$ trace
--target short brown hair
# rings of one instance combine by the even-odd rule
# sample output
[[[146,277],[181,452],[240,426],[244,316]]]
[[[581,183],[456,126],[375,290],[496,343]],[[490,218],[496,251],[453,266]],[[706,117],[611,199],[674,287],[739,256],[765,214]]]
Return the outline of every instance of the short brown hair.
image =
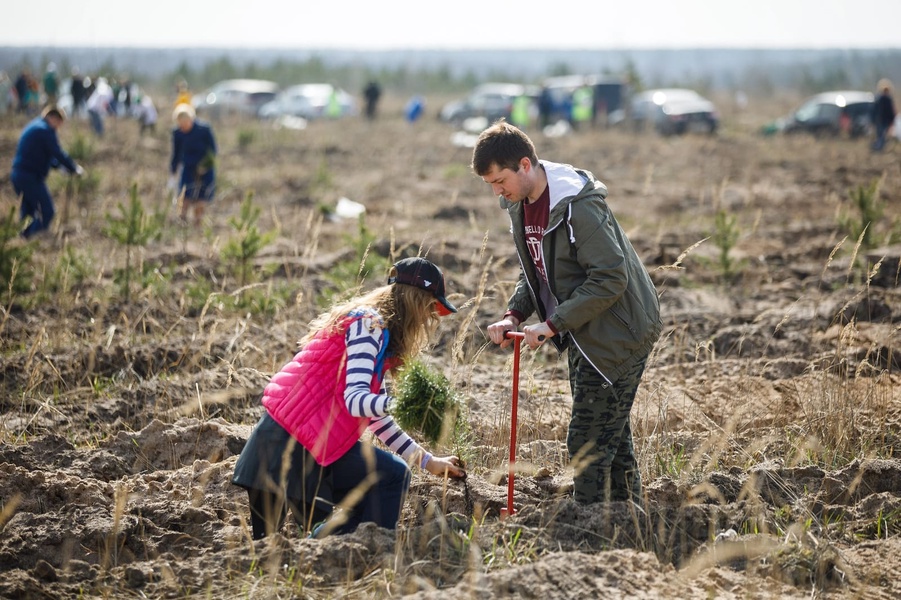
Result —
[[[507,168],[515,172],[519,170],[519,165],[522,158],[528,158],[534,166],[538,163],[537,153],[531,140],[523,131],[501,119],[496,122],[480,134],[474,149],[471,167],[477,175],[485,175],[495,163],[500,170]]]

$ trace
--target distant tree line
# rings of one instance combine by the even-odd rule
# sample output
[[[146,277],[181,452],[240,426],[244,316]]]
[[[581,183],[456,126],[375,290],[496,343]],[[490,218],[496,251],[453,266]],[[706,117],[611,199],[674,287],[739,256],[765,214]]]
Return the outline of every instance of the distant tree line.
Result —
[[[433,69],[415,69],[404,66],[374,68],[357,64],[336,65],[328,63],[321,58],[315,57],[302,61],[279,59],[268,65],[263,65],[253,62],[238,65],[227,57],[221,57],[198,68],[193,68],[184,61],[164,79],[171,81],[183,79],[197,89],[209,86],[218,81],[236,78],[247,78],[271,80],[283,86],[306,82],[322,82],[333,83],[351,91],[361,90],[369,80],[377,80],[383,87],[406,93],[429,93],[452,92],[470,88],[480,81],[474,73],[467,73],[462,76],[454,75],[448,67]]]
[[[351,90],[361,89],[371,79],[378,80],[384,87],[406,93],[440,93],[465,91],[482,82],[518,80],[527,83],[539,84],[546,77],[579,73],[566,63],[554,63],[543,76],[518,78],[500,71],[479,75],[472,71],[456,73],[446,65],[433,68],[412,68],[405,66],[373,68],[358,64],[334,65],[316,57],[303,61],[278,60],[268,65],[253,63],[240,65],[223,56],[198,68],[192,69],[184,62],[168,77],[169,81],[182,78],[196,86],[204,87],[224,79],[243,77],[273,80],[283,86],[301,82],[332,82]],[[708,92],[718,88],[742,89],[750,93],[769,94],[776,90],[794,90],[804,94],[811,94],[830,89],[872,89],[880,78],[887,77],[901,84],[901,51],[887,51],[883,54],[868,56],[856,54],[815,62],[792,63],[776,66],[753,66],[726,77],[726,82],[716,81],[713,75],[696,73],[660,75],[643,73],[634,61],[626,59],[620,69],[614,70],[607,68],[599,70],[602,74],[620,76],[631,82],[634,88],[653,87],[691,87]]]

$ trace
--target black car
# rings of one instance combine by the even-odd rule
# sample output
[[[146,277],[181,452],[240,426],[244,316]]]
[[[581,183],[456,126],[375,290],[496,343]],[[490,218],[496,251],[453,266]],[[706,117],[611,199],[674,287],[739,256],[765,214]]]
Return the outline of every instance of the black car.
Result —
[[[827,135],[834,136],[844,132],[853,137],[869,134],[872,125],[872,115],[874,103],[874,95],[869,92],[848,90],[823,92],[808,99],[780,123],[779,129],[785,133],[796,133],[803,132],[815,135]]]

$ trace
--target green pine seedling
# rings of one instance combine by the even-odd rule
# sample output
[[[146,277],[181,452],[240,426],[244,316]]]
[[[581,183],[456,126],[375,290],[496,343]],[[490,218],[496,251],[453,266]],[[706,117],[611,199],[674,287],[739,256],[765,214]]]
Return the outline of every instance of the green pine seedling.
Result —
[[[738,265],[731,253],[739,239],[740,233],[735,216],[730,214],[725,210],[720,210],[716,213],[714,230],[710,237],[719,249],[719,266],[723,280],[728,283],[736,277]]]
[[[876,179],[867,184],[861,184],[847,192],[853,208],[857,210],[856,215],[850,211],[838,216],[838,222],[841,228],[845,230],[851,238],[860,240],[861,248],[870,249],[876,246],[875,239],[874,225],[881,222],[884,212],[884,204],[881,200],[879,195],[881,180]]]
[[[434,443],[441,439],[447,428],[452,432],[456,430],[460,414],[458,398],[452,389],[449,380],[441,373],[430,368],[420,361],[415,361],[400,372],[397,388],[396,403],[392,413],[398,424],[406,430],[419,432],[428,441]]]
[[[16,206],[11,206],[7,217],[0,219],[0,277],[5,285],[2,291],[7,297],[5,302],[11,302],[14,296],[30,291],[32,269],[28,268],[33,251],[33,245],[21,241],[20,233],[22,225],[18,218]]]
[[[253,192],[249,191],[241,205],[239,216],[229,218],[229,222],[238,236],[229,240],[223,249],[223,257],[233,262],[238,276],[240,288],[246,285],[251,281],[251,268],[253,259],[259,254],[260,250],[275,239],[276,231],[261,233],[257,225],[258,220],[261,213],[261,208],[253,203]]]
[[[130,201],[128,207],[124,206],[120,201],[118,205],[121,216],[117,217],[109,214],[106,215],[107,225],[104,229],[104,233],[111,238],[126,246],[126,263],[123,273],[123,293],[127,303],[130,297],[130,285],[133,271],[132,260],[132,251],[134,247],[144,246],[152,239],[158,237],[161,231],[160,219],[147,214],[138,196],[137,183],[133,183],[130,188]]]

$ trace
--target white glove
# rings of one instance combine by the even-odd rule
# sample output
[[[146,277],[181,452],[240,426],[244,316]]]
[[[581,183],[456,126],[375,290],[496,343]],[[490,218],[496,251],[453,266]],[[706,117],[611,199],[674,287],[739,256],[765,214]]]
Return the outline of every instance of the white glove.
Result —
[[[172,192],[177,190],[177,178],[173,175],[168,178],[166,186],[167,191]]]
[[[80,176],[78,177],[83,176],[85,172],[84,168],[80,165],[76,164],[75,175]]]

